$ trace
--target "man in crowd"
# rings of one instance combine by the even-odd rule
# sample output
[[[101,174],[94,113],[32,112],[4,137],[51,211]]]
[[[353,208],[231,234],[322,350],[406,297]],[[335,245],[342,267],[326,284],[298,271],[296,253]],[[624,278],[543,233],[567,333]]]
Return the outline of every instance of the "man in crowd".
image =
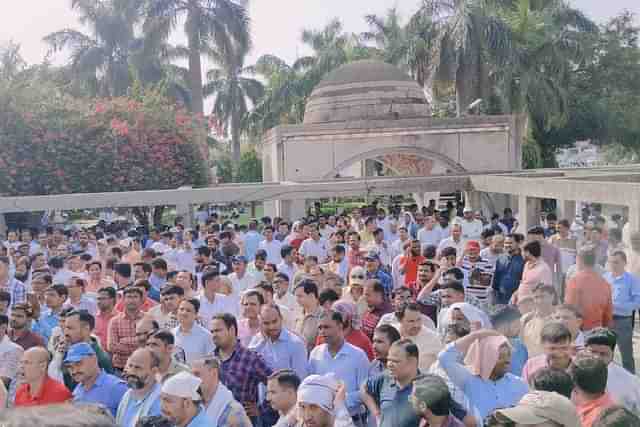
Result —
[[[204,272],[201,280],[203,288],[198,298],[200,305],[199,316],[204,319],[206,327],[210,327],[212,318],[215,314],[227,312],[236,315],[238,314],[238,302],[233,297],[221,294],[219,291],[220,276],[216,268]]]
[[[573,360],[569,370],[574,383],[573,401],[576,406],[578,414],[582,427],[592,427],[594,423],[602,411],[615,404],[606,390],[608,373],[606,363],[599,358],[587,355],[580,355]]]
[[[296,413],[295,415],[297,400],[297,391],[301,382],[300,378],[292,371],[288,370],[277,370],[268,379],[266,397],[272,408],[278,412],[279,419],[275,427],[286,427],[295,421]]]
[[[0,290],[7,291],[11,297],[11,304],[14,305],[27,302],[27,291],[25,285],[10,274],[11,261],[8,257],[0,256]]]
[[[260,314],[260,333],[254,337],[247,347],[259,354],[272,371],[286,369],[290,369],[301,379],[305,378],[307,374],[307,349],[306,344],[303,339],[289,331],[283,327],[283,318],[280,309],[277,305],[270,304],[266,304],[261,307]]]
[[[211,354],[215,348],[213,344],[209,330],[197,323],[200,306],[199,300],[195,299],[185,299],[179,305],[177,317],[180,325],[171,331],[175,337],[175,343],[184,350],[187,363]]]
[[[96,339],[92,335],[95,325],[95,320],[91,314],[85,311],[78,311],[74,310],[64,315],[64,328],[63,326],[64,339],[61,345],[56,348],[51,362],[49,366],[49,375],[56,380],[63,381],[71,392],[77,384],[64,365],[64,361],[68,353],[69,347],[76,344],[83,343],[88,344],[93,350],[100,368],[109,374],[113,374],[113,369],[110,356],[103,351]]]
[[[608,272],[604,275],[604,279],[611,285],[612,291],[613,315],[613,329],[617,336],[617,342],[622,358],[623,367],[633,374],[635,374],[635,362],[633,352],[633,319],[634,311],[640,309],[640,279],[626,271],[627,259],[626,254],[622,251],[614,251],[608,258]]]
[[[145,346],[149,349],[156,355],[159,360],[158,371],[159,382],[163,383],[169,378],[177,373],[191,370],[188,366],[177,361],[174,354],[176,348],[174,335],[169,330],[158,330],[148,334]],[[144,318],[141,322],[145,322]]]
[[[81,342],[76,344],[71,345],[65,357],[64,362],[73,380],[77,384],[73,391],[73,401],[77,403],[95,403],[106,406],[115,418],[121,400],[127,389],[126,383],[120,379],[106,372],[100,368],[96,354],[92,346],[85,342]]]
[[[192,363],[192,371],[193,375],[201,380],[200,391],[204,408],[210,423],[214,426],[243,427],[251,427],[252,425],[250,420],[247,416],[243,407],[234,397],[232,393],[220,380],[220,361],[214,357],[209,356],[205,358],[197,360]]]
[[[58,326],[60,314],[64,308],[64,304],[68,296],[67,288],[61,284],[49,286],[45,291],[44,295],[45,299],[46,309],[43,310],[37,323],[38,325],[36,329],[35,322],[32,329],[40,334],[45,342],[48,343],[54,328]]]
[[[160,303],[151,309],[147,314],[156,321],[157,321],[160,329],[173,329],[178,326],[179,322],[177,316],[178,307],[184,298],[184,289],[176,285],[165,285],[162,290],[160,296]]]
[[[551,285],[539,284],[533,289],[534,303],[534,311],[523,316],[522,321],[522,329],[521,333],[523,342],[527,348],[528,352],[530,358],[536,357],[543,352],[543,345],[540,340],[540,335],[541,331],[548,322],[550,317],[554,311],[554,302],[556,298],[556,294],[555,290]]]
[[[428,375],[418,379],[413,383],[412,392],[408,397],[414,411],[418,414],[419,418],[425,421],[429,426],[452,427],[463,427],[465,424],[454,415],[454,406],[455,402],[452,398],[446,383],[442,378],[434,375]]]
[[[388,372],[368,380],[362,384],[360,391],[362,400],[367,407],[370,413],[377,421],[377,425],[381,427],[400,427],[419,426],[418,415],[411,405],[409,397],[413,391],[413,384],[419,374],[418,366],[419,356],[419,349],[411,340],[403,339],[395,342],[390,348],[387,359]]]
[[[374,359],[370,364],[368,372],[368,379],[374,378],[385,371],[387,367],[388,357],[388,353],[391,345],[400,339],[400,334],[396,328],[388,324],[384,324],[377,327],[374,333],[372,344]]]
[[[543,353],[529,359],[525,365],[522,374],[522,378],[527,382],[539,370],[546,367],[563,370],[567,370],[571,362],[571,334],[568,328],[564,324],[557,322],[546,323],[539,334]]]
[[[518,234],[504,236],[504,245],[505,253],[499,255],[496,260],[492,284],[494,295],[494,300],[496,304],[508,304],[511,298],[518,288],[522,277],[525,261],[521,254],[520,248],[520,244],[522,240],[522,235]]]
[[[164,417],[177,427],[209,427],[211,422],[201,404],[202,398],[199,391],[202,381],[190,373],[186,372],[182,372],[172,377],[162,384],[161,393],[161,412]]]
[[[426,328],[423,323],[421,316],[420,307],[414,303],[404,305],[396,314],[400,322],[400,334],[402,338],[410,340],[415,343],[419,350],[420,355],[419,366],[421,371],[426,372],[436,359],[437,355],[442,348],[441,340],[437,333]]]
[[[142,348],[134,351],[130,356],[126,362],[126,366],[123,373],[123,378],[129,386],[129,390],[124,395],[118,407],[116,414],[116,424],[120,427],[135,427],[140,419],[147,416],[157,416],[161,414],[161,403],[160,398],[161,384],[156,381],[160,360],[150,349]]]
[[[9,319],[6,315],[0,313],[0,380],[5,384],[9,384],[15,379],[18,372],[18,367],[23,355],[24,351],[22,347],[12,341],[7,334]]]
[[[298,304],[301,308],[296,319],[296,326],[294,332],[305,339],[308,351],[310,351],[314,348],[318,334],[318,325],[320,316],[322,312],[322,308],[319,303],[319,294],[317,286],[313,281],[305,279],[298,284],[295,288],[294,293]]]
[[[49,355],[45,347],[37,346],[25,351],[20,362],[19,375],[20,384],[16,390],[15,401],[15,407],[47,405],[66,402],[70,400],[72,396],[70,391],[61,383],[51,378],[47,373],[49,359]]]
[[[31,331],[31,322],[34,316],[34,307],[29,303],[23,303],[19,304],[14,304],[11,309],[10,320],[9,327],[10,325],[9,335],[10,339],[15,343],[19,345],[26,351],[34,347],[46,347],[46,344],[41,336]]]
[[[380,281],[374,279],[372,280],[366,280],[364,288],[364,297],[367,303],[368,308],[362,320],[362,331],[371,339],[373,338],[373,334],[376,327],[382,316],[392,312],[392,307],[385,293],[385,289],[383,285]]]
[[[583,315],[583,330],[588,331],[597,327],[611,327],[614,325],[613,316],[613,306],[611,286],[600,274],[595,271],[595,252],[589,247],[583,247],[578,251],[577,262],[577,266],[578,272],[568,281],[565,294],[565,303],[573,305],[577,307]]]
[[[617,341],[616,335],[612,330],[605,328],[596,328],[589,332],[585,338],[585,350],[589,355],[601,359],[607,366],[607,391],[615,402],[636,413],[640,413],[640,379],[636,376],[630,373],[614,361],[614,354]]]
[[[258,405],[258,384],[266,384],[268,376],[273,372],[266,364],[260,355],[254,351],[243,347],[238,340],[238,324],[234,316],[228,313],[214,315],[211,330],[213,342],[216,346],[215,355],[221,362],[221,382],[232,392],[235,399],[243,405],[248,416],[255,425],[259,416],[265,415],[259,412]]]
[[[96,336],[101,347],[106,348],[108,341],[108,326],[112,318],[116,316],[117,313],[115,309],[116,299],[117,294],[115,288],[111,287],[103,287],[98,290],[98,294],[96,299],[98,311],[95,316],[95,326],[94,333]]]
[[[369,365],[369,361],[364,351],[346,342],[344,338],[344,320],[342,314],[336,311],[322,313],[318,327],[319,333],[325,342],[312,350],[309,357],[309,374],[323,375],[334,373],[337,378],[345,384],[346,394],[346,406],[356,425],[363,426],[365,421],[365,413],[359,393],[359,387],[367,378]]]
[[[107,348],[112,357],[113,366],[116,372],[123,370],[129,357],[137,347],[136,328],[136,324],[144,315],[140,309],[143,301],[143,291],[136,287],[128,287],[123,292],[124,308],[124,312],[119,314],[112,318],[109,324]]]
[[[393,290],[393,281],[389,273],[386,272],[382,267],[379,255],[375,252],[371,251],[367,253],[365,258],[366,278],[370,280],[378,280],[384,288],[385,296],[389,299]]]

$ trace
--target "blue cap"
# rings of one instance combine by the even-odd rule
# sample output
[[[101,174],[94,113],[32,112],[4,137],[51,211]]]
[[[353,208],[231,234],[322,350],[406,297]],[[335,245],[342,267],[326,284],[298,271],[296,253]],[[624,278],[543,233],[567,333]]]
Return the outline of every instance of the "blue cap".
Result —
[[[368,261],[372,260],[379,261],[380,261],[380,258],[378,253],[374,251],[369,251],[365,256],[365,260]]]
[[[232,258],[232,263],[239,263],[241,262],[246,264],[248,262],[246,258],[247,257],[241,256],[236,256]]]
[[[78,343],[73,345],[68,349],[67,354],[64,360],[64,363],[75,363],[79,362],[86,357],[96,355],[94,350],[89,343]]]

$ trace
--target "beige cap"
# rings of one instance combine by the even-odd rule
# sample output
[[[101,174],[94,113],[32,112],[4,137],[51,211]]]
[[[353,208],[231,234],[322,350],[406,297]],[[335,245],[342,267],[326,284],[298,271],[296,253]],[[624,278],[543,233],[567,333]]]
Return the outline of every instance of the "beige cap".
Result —
[[[576,409],[572,402],[564,396],[554,392],[538,391],[532,391],[523,397],[516,407],[496,411],[518,424],[527,425],[533,425],[540,424],[550,421],[557,423],[564,427],[581,427]]]

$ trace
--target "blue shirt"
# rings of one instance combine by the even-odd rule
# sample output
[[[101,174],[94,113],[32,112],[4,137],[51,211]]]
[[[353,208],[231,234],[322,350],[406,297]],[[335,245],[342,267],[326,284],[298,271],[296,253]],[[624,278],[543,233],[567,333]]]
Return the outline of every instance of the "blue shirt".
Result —
[[[309,374],[325,375],[333,372],[337,378],[344,382],[346,390],[346,399],[345,404],[351,416],[357,415],[363,412],[362,404],[359,392],[359,388],[368,379],[369,363],[368,358],[364,351],[350,344],[345,341],[341,349],[336,353],[335,357],[332,356],[326,343],[316,346],[311,352],[309,358]]]
[[[522,342],[519,337],[515,337],[510,339],[510,343],[512,347],[512,351],[511,366],[510,372],[517,377],[521,377],[523,369],[529,357],[527,348]]]
[[[518,287],[521,280],[525,263],[522,255],[512,255],[502,254],[496,261],[492,286],[496,293],[497,304],[508,304],[511,297]]]
[[[274,371],[281,369],[292,369],[298,376],[302,380],[306,378],[308,369],[307,362],[307,350],[305,342],[302,339],[283,328],[277,340],[272,342],[270,338],[265,338],[261,333],[254,336],[249,344],[248,348],[256,352],[261,355],[268,366]]]
[[[375,279],[379,280],[382,284],[385,290],[385,295],[389,298],[391,297],[393,290],[393,280],[391,276],[380,268],[374,273],[367,272],[367,279]]]
[[[629,272],[625,272],[620,276],[614,278],[612,272],[606,272],[603,277],[612,285],[613,314],[616,316],[621,316],[626,317],[631,316],[633,311],[640,308],[640,282],[638,278]]]
[[[135,427],[134,420],[137,413],[145,403],[147,399],[151,399],[152,402],[148,412],[144,414],[141,414],[141,417],[148,416],[157,416],[161,415],[161,402],[160,398],[161,386],[158,382],[143,399],[137,400],[132,395],[125,410],[123,417],[122,422],[118,427]]]
[[[382,374],[377,377],[368,380],[365,387],[368,394],[373,397],[379,407],[381,412],[380,427],[419,427],[421,417],[416,413],[409,401],[409,397],[413,388],[413,381],[403,388],[400,388],[394,379],[389,375]]]
[[[450,380],[464,392],[468,399],[471,414],[477,417],[480,427],[485,417],[491,414],[495,409],[515,406],[529,390],[528,385],[520,378],[508,373],[496,381],[486,380],[479,376],[472,374],[459,360],[462,356],[456,347],[454,343],[449,343],[438,357],[441,366],[448,375]]]
[[[73,391],[73,402],[96,403],[103,405],[109,409],[114,417],[117,413],[117,409],[124,394],[128,388],[126,383],[120,379],[103,371],[101,371],[92,387],[87,391],[82,384],[78,384]]]
[[[199,412],[187,425],[187,427],[212,427],[213,422],[208,416],[205,410],[201,407]]]
[[[50,309],[46,309],[41,315],[38,321],[32,323],[32,331],[41,335],[47,344],[52,334],[53,329],[59,324],[59,315],[54,313]]]
[[[244,246],[245,256],[248,261],[253,261],[260,242],[263,240],[263,236],[254,230],[249,230],[244,236]]]

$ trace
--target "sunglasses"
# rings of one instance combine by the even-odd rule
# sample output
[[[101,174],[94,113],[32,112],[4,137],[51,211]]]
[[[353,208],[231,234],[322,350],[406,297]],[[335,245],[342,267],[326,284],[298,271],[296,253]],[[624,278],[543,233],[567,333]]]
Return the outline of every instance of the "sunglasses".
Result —
[[[351,278],[354,279],[359,279],[361,280],[365,278],[365,276],[363,275],[352,275]]]

